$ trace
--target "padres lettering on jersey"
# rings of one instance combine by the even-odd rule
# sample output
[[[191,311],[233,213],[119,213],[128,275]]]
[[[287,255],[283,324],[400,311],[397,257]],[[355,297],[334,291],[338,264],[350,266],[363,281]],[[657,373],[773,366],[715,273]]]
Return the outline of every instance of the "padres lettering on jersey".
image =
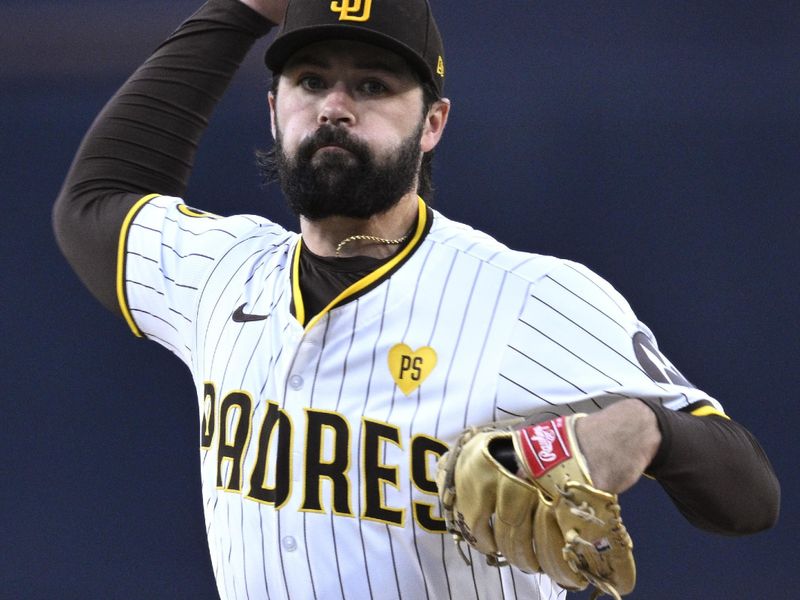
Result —
[[[552,598],[560,591],[546,577],[490,567],[478,558],[466,566],[443,529],[434,480],[436,461],[463,428],[517,415],[549,415],[596,409],[623,397],[655,397],[673,409],[707,397],[680,378],[660,376],[674,370],[659,353],[652,336],[610,286],[579,264],[511,251],[487,236],[420,207],[421,227],[433,215],[429,234],[414,241],[405,262],[362,293],[348,296],[304,327],[292,313],[292,264],[300,238],[261,218],[244,216],[221,219],[182,208],[179,199],[155,197],[137,206],[127,222],[120,258],[120,298],[135,330],[173,350],[190,367],[197,386],[201,463],[207,532],[219,593],[224,598]]]
[[[303,434],[305,438],[305,453],[302,458],[304,473],[294,474],[290,441],[295,434],[290,416],[273,402],[268,402],[264,418],[256,432],[253,422],[252,404],[249,394],[239,391],[231,392],[219,401],[214,383],[204,384],[201,445],[203,450],[217,453],[216,485],[219,490],[241,493],[248,499],[282,508],[289,499],[293,480],[302,482],[302,497],[301,510],[315,512],[331,512],[336,515],[353,517],[354,493],[360,494],[364,501],[363,518],[400,526],[404,523],[405,509],[386,506],[382,487],[387,484],[399,489],[399,465],[385,464],[383,456],[383,441],[400,445],[401,434],[397,427],[364,418],[360,440],[351,439],[352,428],[344,414],[308,409]],[[437,491],[432,466],[447,449],[445,442],[419,434],[411,440],[409,449],[411,482],[421,493],[434,497],[425,502],[414,501],[413,516],[421,527],[427,531],[443,533],[446,525],[435,507]],[[353,443],[362,448],[359,478],[363,490],[353,490],[349,472],[350,457],[354,454]],[[256,444],[255,463],[249,468],[243,465],[251,433]],[[325,506],[320,496],[324,480],[331,485],[331,506]],[[222,408],[217,412],[218,402]]]

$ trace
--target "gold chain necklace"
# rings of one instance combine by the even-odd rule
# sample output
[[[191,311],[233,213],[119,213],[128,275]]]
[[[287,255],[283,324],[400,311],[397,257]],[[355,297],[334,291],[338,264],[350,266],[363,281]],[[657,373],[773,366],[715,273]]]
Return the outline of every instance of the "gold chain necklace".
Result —
[[[354,241],[369,241],[385,245],[397,245],[401,244],[407,240],[410,234],[410,232],[400,238],[394,239],[388,239],[370,235],[353,235],[344,239],[337,245],[335,253],[336,257],[340,257],[341,249],[347,244]]]

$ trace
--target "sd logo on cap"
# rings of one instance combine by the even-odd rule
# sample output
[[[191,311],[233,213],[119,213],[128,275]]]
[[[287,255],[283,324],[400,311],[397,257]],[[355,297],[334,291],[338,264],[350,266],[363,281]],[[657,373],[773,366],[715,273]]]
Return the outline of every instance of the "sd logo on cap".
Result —
[[[338,2],[337,1],[331,2],[331,10],[339,14],[339,21],[349,21],[364,22],[369,20],[370,16],[372,0],[358,0],[342,0]]]
[[[276,38],[266,51],[265,63],[274,74],[278,74],[291,56],[303,47],[322,40],[343,39],[358,41],[385,48],[403,57],[419,75],[423,81],[430,82],[440,97],[443,93],[445,66],[442,40],[427,0],[291,0],[288,5],[284,20]]]

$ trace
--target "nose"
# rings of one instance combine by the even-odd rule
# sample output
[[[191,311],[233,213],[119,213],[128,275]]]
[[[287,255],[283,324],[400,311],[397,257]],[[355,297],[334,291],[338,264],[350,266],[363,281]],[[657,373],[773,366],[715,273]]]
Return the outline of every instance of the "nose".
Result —
[[[330,88],[324,96],[320,108],[318,118],[318,124],[341,125],[351,125],[355,123],[355,112],[354,101],[344,84],[341,82]]]

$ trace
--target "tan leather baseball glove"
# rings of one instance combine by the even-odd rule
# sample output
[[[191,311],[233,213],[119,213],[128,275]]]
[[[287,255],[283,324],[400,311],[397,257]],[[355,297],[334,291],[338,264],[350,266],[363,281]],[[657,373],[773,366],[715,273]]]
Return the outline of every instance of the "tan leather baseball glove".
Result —
[[[461,550],[460,542],[464,541],[486,556],[489,565],[511,564],[526,572],[544,572],[562,587],[581,591],[591,584],[596,588],[595,596],[605,593],[617,599],[633,590],[635,583],[635,564],[632,552],[633,544],[622,522],[617,495],[594,488],[575,436],[575,421],[585,415],[580,414],[526,426],[521,421],[465,430],[448,453],[442,456],[438,464],[437,483],[448,529]]]

